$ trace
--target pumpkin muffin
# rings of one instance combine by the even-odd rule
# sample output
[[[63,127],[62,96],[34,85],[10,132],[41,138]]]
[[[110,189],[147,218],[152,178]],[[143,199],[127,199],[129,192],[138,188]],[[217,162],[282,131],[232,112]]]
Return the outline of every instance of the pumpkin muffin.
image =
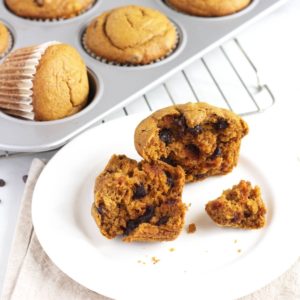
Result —
[[[215,17],[229,15],[237,12],[245,8],[250,4],[252,0],[165,0],[171,6],[172,6],[178,10],[188,14],[199,16],[208,17]]]
[[[106,60],[120,64],[144,65],[163,58],[171,53],[175,48],[177,44],[177,33],[174,26],[165,15],[156,10],[139,6],[124,6],[104,13],[92,21],[87,28],[84,38],[85,49],[93,55]]]
[[[249,229],[258,229],[264,227],[266,222],[265,217],[267,211],[261,196],[261,192],[259,186],[252,187],[250,181],[241,180],[239,184],[232,187],[232,189],[225,190],[221,196],[215,200],[208,202],[205,208],[207,213],[214,222],[220,226],[227,227]]]
[[[106,238],[111,239],[119,236],[123,236],[123,241],[127,242],[140,241],[168,241],[173,240],[178,236],[184,225],[185,206],[182,202],[181,198],[184,181],[184,171],[179,167],[173,167],[162,162],[155,162],[149,163],[145,161],[138,162],[128,158],[124,155],[113,155],[104,170],[96,179],[94,193],[94,202],[92,205],[92,215],[101,232]]]
[[[8,30],[4,24],[0,21],[0,58],[7,52],[10,47],[10,38],[11,38]]]
[[[57,0],[5,0],[6,5],[12,12],[21,17],[27,18],[38,19],[64,19],[71,18],[81,13],[89,8],[96,0],[63,0],[65,1]]]
[[[238,159],[241,140],[248,132],[248,126],[239,116],[228,110],[215,107],[205,103],[189,103],[185,104],[171,106],[157,111],[142,121],[137,127],[135,131],[135,147],[138,153],[147,161],[160,160],[174,166],[181,166],[185,171],[187,182],[202,180],[207,177],[215,175],[221,175],[230,172],[237,163]]]
[[[86,66],[79,54],[74,48],[68,45],[55,42],[50,42],[41,45],[18,49],[7,56],[0,68],[0,110],[12,115],[34,120],[45,121],[60,119],[74,114],[81,110],[87,104],[89,91],[89,86]]]

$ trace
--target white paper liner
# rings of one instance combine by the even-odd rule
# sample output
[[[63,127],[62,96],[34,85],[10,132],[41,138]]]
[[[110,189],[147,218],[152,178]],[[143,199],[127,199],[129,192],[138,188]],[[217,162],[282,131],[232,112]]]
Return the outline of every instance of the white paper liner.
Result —
[[[2,65],[0,65],[0,110],[8,114],[26,119],[34,120],[33,93],[33,82],[37,67],[41,58],[49,46],[59,44],[59,42],[53,41],[36,46],[18,49],[10,54],[4,61]]]
[[[71,17],[59,18],[49,18],[45,19],[41,18],[35,18],[19,16],[17,17],[20,17],[24,19],[33,21],[38,22],[43,22],[47,23],[52,22],[59,22],[64,21],[75,18],[90,10],[97,2],[99,0],[94,0],[90,5],[78,12],[77,13],[77,14]],[[11,10],[10,9],[11,13],[16,14]]]
[[[177,49],[179,45],[181,40],[181,36],[178,29],[177,25],[173,23],[172,23],[176,31],[176,38],[177,38],[173,48],[166,54],[162,57],[151,62],[146,64],[136,64],[124,63],[124,64],[114,61],[109,60],[94,53],[88,47],[86,41],[86,30],[83,32],[81,41],[84,49],[90,56],[99,61],[106,64],[115,66],[132,67],[138,67],[150,65],[160,62],[172,55]]]
[[[0,60],[4,58],[11,50],[13,46],[13,42],[14,40],[12,34],[8,28],[7,27],[9,37],[8,44],[8,46],[6,50],[1,54],[0,55]]]

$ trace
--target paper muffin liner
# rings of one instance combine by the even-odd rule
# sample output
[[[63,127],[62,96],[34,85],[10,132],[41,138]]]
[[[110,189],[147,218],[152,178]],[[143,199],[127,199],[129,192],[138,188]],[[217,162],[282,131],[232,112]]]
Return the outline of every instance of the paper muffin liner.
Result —
[[[14,41],[13,36],[9,29],[9,28],[6,27],[8,31],[9,38],[8,42],[8,46],[6,50],[1,54],[0,55],[0,60],[4,58],[12,49],[13,47],[13,43]]]
[[[181,39],[181,35],[179,32],[178,26],[172,22],[173,27],[174,26],[176,33],[176,41],[172,49],[162,57],[158,59],[154,60],[149,63],[145,64],[137,64],[125,63],[123,64],[116,61],[109,60],[103,57],[99,56],[89,49],[86,42],[86,28],[84,31],[82,35],[82,40],[81,38],[82,45],[84,49],[90,56],[99,61],[106,64],[115,66],[126,67],[138,67],[150,65],[157,63],[164,60],[172,55],[178,48],[180,44]]]
[[[64,21],[75,18],[83,14],[91,9],[99,0],[94,0],[90,5],[80,11],[75,15],[71,17],[61,18],[49,18],[45,19],[41,18],[35,18],[19,16],[17,15],[19,17],[24,19],[33,21],[38,22],[42,22],[46,23],[51,22],[59,22]],[[14,14],[16,14],[11,10],[9,11]]]
[[[35,46],[19,49],[9,54],[0,67],[0,110],[8,114],[30,120],[34,120],[33,93],[33,82],[37,67],[41,59],[47,48],[53,45],[59,44],[59,42],[54,41]]]

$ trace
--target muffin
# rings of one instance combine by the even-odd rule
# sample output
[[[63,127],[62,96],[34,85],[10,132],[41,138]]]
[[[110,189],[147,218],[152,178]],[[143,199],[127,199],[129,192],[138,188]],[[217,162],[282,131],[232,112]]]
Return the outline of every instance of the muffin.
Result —
[[[40,45],[19,49],[7,56],[0,68],[0,110],[12,115],[28,119],[40,121],[46,121],[60,119],[74,114],[78,112],[87,104],[89,91],[89,86],[86,66],[79,54],[74,48],[68,45],[55,42],[51,42]]]
[[[10,34],[8,30],[4,24],[0,21],[0,58],[2,58],[9,49],[10,48],[11,40]]]
[[[12,12],[21,17],[27,18],[38,19],[64,19],[71,18],[81,13],[89,8],[96,0],[63,0],[65,1],[57,0],[21,0],[23,1],[15,0],[5,0],[6,5]]]
[[[241,180],[239,184],[232,187],[232,189],[225,190],[220,197],[207,203],[205,209],[212,220],[218,225],[223,227],[227,227],[249,229],[258,229],[264,227],[266,222],[265,217],[267,210],[262,198],[260,189],[258,186],[252,187],[250,181]]]
[[[231,111],[224,109],[215,107],[205,103],[188,103],[184,104],[171,106],[157,111],[142,121],[137,127],[135,131],[135,147],[138,153],[147,161],[160,160],[174,166],[181,166],[185,171],[187,182],[202,180],[207,177],[215,175],[221,175],[230,172],[237,163],[239,155],[241,140],[248,132],[248,127],[245,121]]]
[[[237,12],[243,9],[249,5],[252,0],[165,0],[171,6],[172,6],[178,10],[188,14],[199,16],[208,17],[215,17],[229,15]]]
[[[92,205],[92,215],[100,231],[106,238],[111,239],[119,236],[123,236],[123,241],[127,242],[140,241],[168,241],[173,240],[178,236],[184,225],[185,206],[182,202],[181,198],[184,181],[184,171],[179,167],[173,167],[162,162],[153,162],[149,163],[145,161],[138,162],[123,155],[113,155],[104,170],[96,179],[94,193],[94,202]]]
[[[83,41],[86,49],[93,55],[111,62],[120,64],[143,65],[162,59],[171,53],[175,48],[177,44],[177,33],[174,26],[165,15],[156,10],[139,6],[124,6],[104,13],[92,21],[87,28]]]

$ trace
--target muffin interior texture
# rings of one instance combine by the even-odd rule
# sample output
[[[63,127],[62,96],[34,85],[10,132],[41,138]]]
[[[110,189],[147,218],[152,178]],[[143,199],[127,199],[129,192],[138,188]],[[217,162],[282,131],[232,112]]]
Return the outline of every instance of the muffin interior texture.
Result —
[[[5,53],[8,49],[9,45],[9,33],[7,29],[3,23],[1,21],[0,24],[0,56]]]
[[[258,186],[253,187],[249,181],[241,180],[239,184],[235,185],[232,189],[225,190],[221,196],[215,200],[208,202],[205,209],[208,214],[214,222],[221,226],[228,227],[250,229],[256,229],[261,228],[265,225],[266,219],[265,221],[266,208],[261,196],[261,192]]]
[[[181,200],[181,195],[184,182],[184,171],[179,167],[175,168],[162,162],[150,163],[143,161],[139,163],[122,155],[114,155],[111,159],[102,173],[97,177],[95,185],[95,199],[92,208],[92,214],[102,234],[110,239],[120,235],[124,237],[123,240],[127,242],[138,241],[155,241],[172,240],[176,238],[180,232],[184,224],[185,207]]]

